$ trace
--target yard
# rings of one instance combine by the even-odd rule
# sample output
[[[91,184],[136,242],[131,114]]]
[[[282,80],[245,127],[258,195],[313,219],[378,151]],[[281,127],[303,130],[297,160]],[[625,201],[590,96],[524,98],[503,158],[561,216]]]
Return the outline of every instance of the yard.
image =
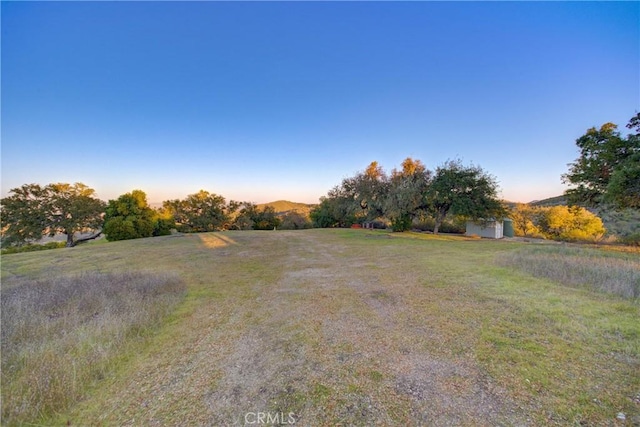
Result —
[[[19,278],[55,277],[79,273],[150,272],[178,277],[186,284],[186,296],[144,340],[125,349],[111,369],[86,385],[75,404],[12,421],[80,425],[245,425],[264,421],[273,424],[320,425],[626,425],[640,424],[640,306],[637,299],[625,298],[533,275],[517,264],[529,249],[526,243],[364,230],[307,230],[303,231],[249,231],[178,235],[110,243],[92,243],[74,248],[2,256],[2,294]],[[640,267],[637,254],[605,254],[617,259],[631,281],[638,280]],[[5,395],[16,379],[5,375],[5,349],[16,344],[3,342],[3,419],[11,412]],[[588,249],[582,257],[599,257],[599,249]]]

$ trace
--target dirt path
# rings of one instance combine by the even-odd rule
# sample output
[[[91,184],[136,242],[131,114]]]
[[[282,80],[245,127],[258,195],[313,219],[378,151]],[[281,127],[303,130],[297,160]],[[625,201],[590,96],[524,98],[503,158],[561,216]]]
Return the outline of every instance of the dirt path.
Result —
[[[275,424],[322,425],[527,425],[526,410],[515,404],[511,397],[485,374],[468,350],[477,328],[472,319],[466,319],[451,288],[424,285],[438,282],[438,272],[421,262],[427,255],[417,252],[413,263],[393,262],[406,254],[392,246],[342,246],[325,234],[281,232],[247,240],[238,234],[230,245],[203,242],[210,249],[189,257],[191,263],[203,263],[205,271],[193,272],[194,290],[193,308],[177,316],[151,349],[134,363],[130,372],[113,380],[70,415],[71,424],[146,425],[255,425],[266,413]],[[460,293],[473,291],[460,286]]]

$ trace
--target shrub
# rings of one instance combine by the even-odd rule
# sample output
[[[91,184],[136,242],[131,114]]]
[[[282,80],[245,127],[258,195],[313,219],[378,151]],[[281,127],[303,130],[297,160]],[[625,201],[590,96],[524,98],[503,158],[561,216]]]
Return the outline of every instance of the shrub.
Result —
[[[40,280],[21,279],[4,281],[1,296],[1,318],[2,418],[3,424],[15,424],[42,423],[49,416],[65,408],[82,397],[87,387],[104,377],[114,368],[118,357],[149,334],[184,296],[185,286],[177,276],[168,274],[134,273],[104,274],[93,273],[70,277],[47,278]]]
[[[400,215],[396,217],[391,220],[391,229],[395,232],[401,232],[406,231],[411,229],[412,223],[412,218],[407,214],[403,214],[405,215]]]
[[[448,218],[441,223],[439,230],[439,232],[447,233],[451,233],[464,234],[466,231],[466,222],[464,218],[456,216],[452,218]],[[435,226],[435,219],[428,217],[422,219],[419,221],[414,222],[413,227],[419,230],[424,231],[433,231]]]
[[[171,230],[175,228],[175,222],[172,218],[168,218],[158,217],[154,223],[153,236],[162,236],[171,234]]]
[[[16,253],[36,251],[54,249],[67,247],[66,246],[65,242],[50,242],[45,244],[31,244],[20,246],[10,247],[2,249],[2,253],[3,255]]]
[[[288,229],[292,230],[297,229],[307,229],[312,227],[311,221],[304,215],[298,212],[294,211],[290,211],[281,216],[281,220],[280,229]]]
[[[620,240],[622,243],[631,246],[640,246],[640,233],[636,233],[629,235],[622,238]]]

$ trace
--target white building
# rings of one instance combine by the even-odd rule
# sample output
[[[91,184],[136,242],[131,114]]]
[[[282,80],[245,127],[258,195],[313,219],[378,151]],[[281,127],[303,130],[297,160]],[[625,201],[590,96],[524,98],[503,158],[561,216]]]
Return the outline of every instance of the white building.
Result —
[[[503,238],[503,221],[493,220],[479,220],[477,221],[467,221],[466,226],[466,235],[477,235],[481,237],[488,238],[498,239]]]

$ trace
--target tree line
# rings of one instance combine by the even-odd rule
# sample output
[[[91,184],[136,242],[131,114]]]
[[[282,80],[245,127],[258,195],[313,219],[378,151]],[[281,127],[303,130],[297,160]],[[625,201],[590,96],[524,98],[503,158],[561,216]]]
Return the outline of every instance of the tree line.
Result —
[[[266,230],[284,226],[288,228],[309,228],[311,223],[295,211],[280,215],[270,205],[260,208],[252,202],[227,201],[222,196],[202,190],[185,198],[165,201],[160,209],[151,208],[143,191],[134,190],[106,203],[95,197],[95,191],[82,183],[68,184],[56,183],[42,187],[37,184],[27,184],[11,190],[11,196],[2,199],[0,207],[2,216],[2,247],[18,246],[38,240],[45,236],[66,235],[66,246],[71,247],[82,241],[91,239],[103,234],[111,241],[166,235],[170,234],[172,229],[182,232],[205,232],[231,229],[244,230]],[[92,233],[87,237],[77,239],[77,234]]]
[[[164,201],[161,209],[151,209],[142,190],[134,190],[106,203],[96,198],[94,190],[81,183],[26,184],[10,191],[10,195],[0,200],[1,242],[3,247],[20,245],[58,234],[66,234],[66,246],[71,246],[104,233],[110,241],[165,235],[173,229],[184,232],[202,232],[235,229],[239,230],[256,229],[327,227],[343,227],[366,223],[389,224],[394,231],[410,230],[418,221],[430,221],[436,234],[449,217],[478,220],[513,215],[523,234],[572,236],[565,226],[553,226],[562,222],[574,224],[574,228],[593,231],[593,236],[601,233],[601,225],[586,221],[587,212],[576,208],[566,208],[566,212],[517,208],[510,212],[499,198],[497,180],[478,166],[462,164],[461,160],[450,160],[431,171],[419,160],[408,157],[388,174],[375,160],[364,170],[344,180],[330,191],[310,213],[310,220],[295,211],[280,215],[270,206],[260,208],[252,202],[227,201],[222,196],[202,190],[185,198]],[[631,132],[624,137],[613,123],[606,123],[599,128],[591,128],[576,141],[580,155],[561,178],[572,187],[565,193],[571,205],[587,207],[607,205],[617,209],[627,208],[640,209],[640,112],[626,124]],[[89,236],[78,239],[76,234],[90,232]]]
[[[318,207],[311,212],[311,218],[317,227],[341,227],[376,221],[388,222],[394,231],[405,231],[411,229],[415,221],[427,217],[433,218],[434,223],[433,232],[437,234],[443,222],[450,215],[462,216],[473,220],[500,218],[507,214],[507,209],[498,196],[498,186],[495,178],[478,166],[466,166],[459,160],[448,161],[431,171],[419,160],[408,157],[402,162],[401,167],[387,174],[375,160],[365,170],[343,180],[341,184],[330,190],[327,196],[322,198]]]

